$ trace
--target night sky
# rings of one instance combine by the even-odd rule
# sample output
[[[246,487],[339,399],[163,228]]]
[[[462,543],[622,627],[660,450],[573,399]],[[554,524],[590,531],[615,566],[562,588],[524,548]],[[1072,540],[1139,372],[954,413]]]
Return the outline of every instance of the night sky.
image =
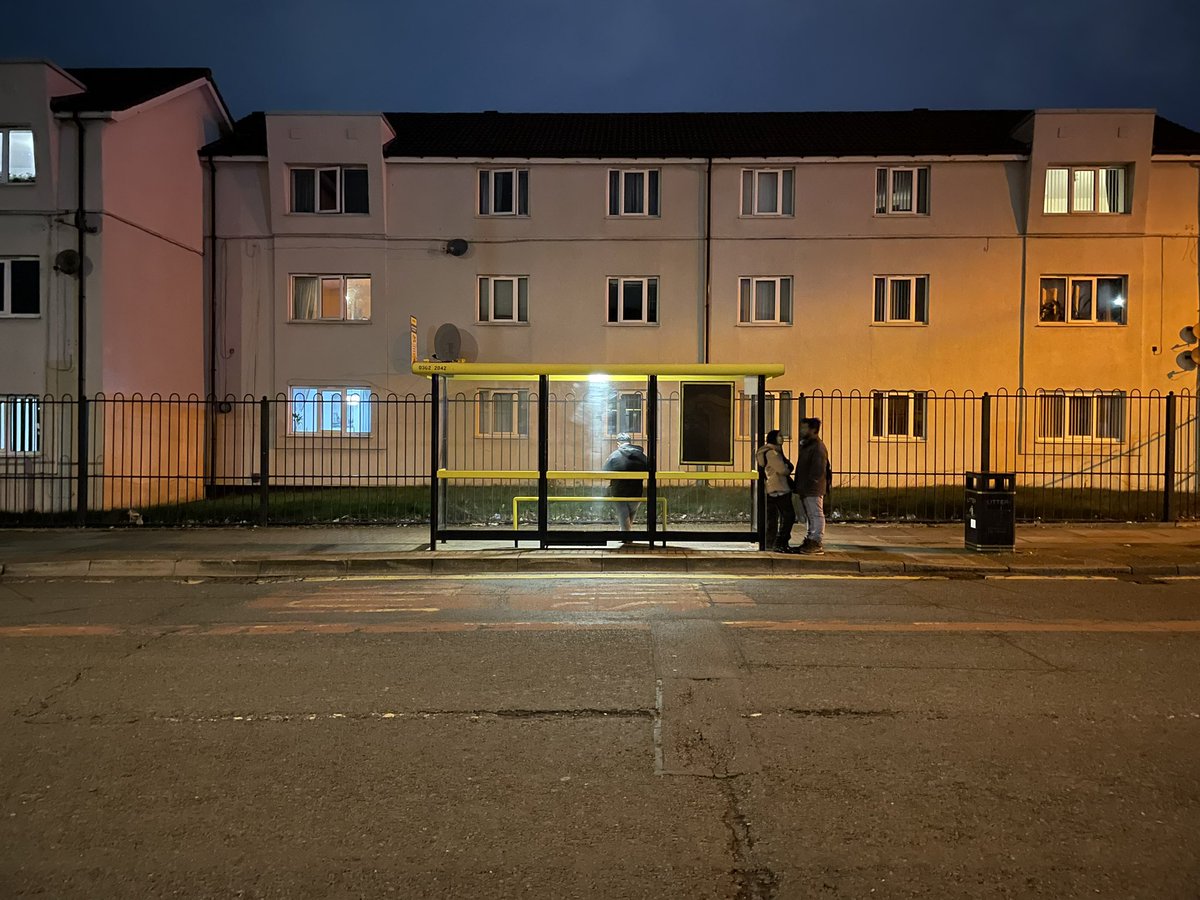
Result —
[[[208,66],[236,116],[254,110],[523,111],[805,110],[1012,107],[1151,107],[1189,127],[1200,129],[1200,0],[1021,0],[1005,4],[986,0],[738,0],[490,0],[293,0],[214,0],[192,3],[163,0],[63,0],[7,5],[0,35],[0,57],[47,57],[64,66]]]

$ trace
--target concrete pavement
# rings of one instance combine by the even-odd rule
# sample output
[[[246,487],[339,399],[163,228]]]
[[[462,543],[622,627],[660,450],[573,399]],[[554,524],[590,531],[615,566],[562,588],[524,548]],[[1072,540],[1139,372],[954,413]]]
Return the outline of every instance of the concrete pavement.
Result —
[[[757,552],[749,544],[700,544],[659,547],[609,545],[606,549],[516,549],[502,542],[452,542],[431,553],[427,548],[427,529],[410,527],[330,527],[190,529],[0,530],[0,577],[265,578],[309,575],[476,574],[552,571],[581,574],[636,572],[779,574],[798,572],[837,574],[1034,574],[1160,576],[1200,575],[1200,523],[1169,525],[1047,525],[1019,527],[1015,552],[983,554],[963,549],[961,525],[832,525],[824,557],[806,557]]]

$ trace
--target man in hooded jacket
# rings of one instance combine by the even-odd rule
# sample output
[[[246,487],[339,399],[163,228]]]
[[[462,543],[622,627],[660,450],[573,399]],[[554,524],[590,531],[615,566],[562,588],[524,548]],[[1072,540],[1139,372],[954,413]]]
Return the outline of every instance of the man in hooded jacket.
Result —
[[[649,460],[641,448],[633,444],[631,434],[623,433],[617,436],[618,447],[607,459],[602,467],[605,471],[628,472],[648,472],[650,468]],[[643,481],[636,479],[615,479],[610,482],[610,496],[617,498],[637,498],[643,495]],[[618,500],[614,503],[621,531],[630,532],[634,515],[635,503]],[[631,543],[627,540],[623,543]]]

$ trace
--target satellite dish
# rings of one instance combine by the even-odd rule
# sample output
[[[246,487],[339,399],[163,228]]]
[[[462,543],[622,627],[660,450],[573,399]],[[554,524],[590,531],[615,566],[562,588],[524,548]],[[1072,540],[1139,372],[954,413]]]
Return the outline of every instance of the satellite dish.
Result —
[[[434,358],[440,361],[454,361],[460,359],[462,344],[460,332],[453,324],[445,323],[438,328],[435,334],[434,345],[435,349]]]
[[[461,257],[466,254],[469,248],[469,243],[463,239],[452,239],[446,243],[445,249],[446,253],[455,257]]]
[[[54,269],[68,275],[76,275],[80,271],[81,265],[80,255],[75,249],[64,249],[57,254],[55,258]]]

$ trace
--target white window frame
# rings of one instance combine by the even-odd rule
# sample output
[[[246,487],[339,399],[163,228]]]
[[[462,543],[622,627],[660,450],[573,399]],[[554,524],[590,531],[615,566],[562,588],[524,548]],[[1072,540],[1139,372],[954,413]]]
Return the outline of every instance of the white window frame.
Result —
[[[483,325],[528,325],[528,301],[529,275],[498,275],[488,274],[477,276],[476,295],[476,323]],[[513,318],[496,318],[495,287],[497,281],[511,282],[513,286]],[[488,283],[488,318],[483,318],[480,314],[480,297],[485,279]],[[522,313],[521,292],[523,287],[525,293],[524,318],[520,317]]]
[[[43,406],[40,396],[9,394],[0,396],[0,457],[35,457],[41,455],[43,440],[43,427],[42,420]],[[29,409],[21,409],[26,404],[31,404],[32,416]],[[18,432],[18,424],[26,426]],[[28,441],[32,436],[32,444]]]
[[[791,167],[764,167],[762,168],[743,168],[740,176],[742,180],[741,191],[740,218],[788,218],[794,216],[795,169]],[[759,174],[777,174],[776,212],[760,212]],[[746,212],[746,202],[745,193],[747,172],[751,175],[751,197],[750,212]],[[785,185],[785,173],[790,174],[791,189],[790,194]]]
[[[295,384],[288,387],[288,408],[287,435],[304,438],[340,438],[363,439],[373,436],[375,418],[374,403],[377,399],[370,387],[359,385],[335,385]],[[322,396],[317,400],[307,398],[301,402],[312,404],[317,427],[313,430],[298,430],[297,426],[301,423],[304,414],[295,412],[294,404],[298,402],[295,395],[297,391],[317,393]],[[365,401],[367,405],[367,428],[363,430],[350,430],[351,407],[360,406]],[[335,428],[332,419],[328,423],[324,420],[327,407],[331,407],[335,401],[324,398],[326,394],[337,395],[339,422]]]
[[[1127,275],[1110,274],[1106,275],[1071,275],[1054,273],[1039,276],[1038,286],[1038,325],[1050,327],[1079,326],[1105,328],[1116,328],[1127,327],[1129,320],[1129,279]],[[1098,285],[1101,280],[1118,280],[1122,281],[1123,292],[1121,296],[1123,302],[1119,305],[1124,310],[1123,321],[1119,322],[1098,320]],[[1041,319],[1041,298],[1044,280],[1061,279],[1065,285],[1065,295],[1061,300],[1063,312],[1063,321]],[[1076,282],[1091,282],[1091,318],[1075,318],[1073,314],[1073,305],[1070,301],[1072,284]]]
[[[795,305],[794,280],[792,276],[755,276],[745,275],[739,276],[737,301],[738,313],[737,325],[742,326],[790,326],[794,323]],[[756,317],[757,305],[756,300],[758,283],[775,283],[775,312],[773,319],[761,319]],[[783,287],[786,282],[788,290],[788,315],[784,318],[781,313]],[[743,288],[748,285],[749,294],[749,318],[744,317],[745,309],[742,302]]]
[[[606,181],[606,215],[610,218],[661,218],[661,200],[662,178],[661,169],[653,168],[634,168],[620,169],[612,168],[608,170]],[[643,194],[643,211],[628,211],[625,207],[625,183],[628,175],[642,175],[644,185]],[[617,196],[618,212],[612,213],[613,199],[613,174],[618,175]],[[656,176],[655,181],[656,195],[651,203],[651,173]],[[650,213],[651,205],[657,208],[656,212]]]
[[[531,412],[530,393],[527,389],[507,388],[502,390],[490,389],[482,389],[475,392],[474,432],[476,437],[485,438],[517,438],[526,439],[530,436],[531,426]],[[494,429],[494,412],[498,394],[502,397],[511,395],[508,400],[499,402],[512,402],[511,413],[512,431],[498,431]],[[485,415],[491,419],[485,430],[484,421]],[[522,407],[524,407],[524,418],[522,422]]]
[[[870,438],[872,442],[916,443],[924,442],[928,439],[929,427],[929,391],[873,390],[871,394],[870,427]],[[886,432],[889,419],[890,405],[893,401],[907,401],[906,433],[879,433],[876,426],[876,404],[879,400],[883,402],[882,415],[882,429]],[[921,421],[922,429],[920,434],[915,434],[916,413],[919,399],[921,406]]]
[[[897,217],[928,216],[930,204],[929,193],[931,189],[931,170],[929,166],[908,165],[904,166],[881,166],[876,168],[876,192],[875,217]],[[896,173],[909,172],[912,176],[912,210],[895,210],[894,206]],[[878,181],[880,172],[886,172],[886,188],[884,210],[879,210]],[[925,175],[925,209],[922,210],[920,184],[922,171]]]
[[[1124,391],[1060,391],[1039,391],[1036,395],[1037,401],[1035,408],[1037,442],[1049,444],[1124,444],[1126,435],[1128,412],[1128,397]],[[1097,434],[1101,401],[1119,400],[1119,436],[1106,436]],[[1071,434],[1072,420],[1072,402],[1086,401],[1088,406],[1089,428],[1087,433]],[[1062,434],[1044,434],[1048,415],[1048,405],[1051,401],[1061,406],[1061,411],[1057,417],[1062,425]]]
[[[529,180],[529,168],[486,167],[477,169],[476,184],[476,216],[483,218],[525,218],[529,216],[528,204]],[[513,179],[512,210],[496,211],[496,196],[495,177],[497,173],[511,174]],[[487,175],[488,208],[486,212],[482,211],[482,178]],[[526,187],[526,209],[521,210],[521,183],[523,177]]]
[[[37,141],[32,126],[11,126],[0,128],[0,184],[19,185],[31,185],[37,183],[37,160],[36,155]],[[14,180],[10,177],[11,143],[11,136],[12,132],[29,132],[34,145],[34,177]]]
[[[368,274],[347,274],[325,273],[321,274],[305,273],[289,274],[288,311],[289,323],[335,323],[364,324],[372,322],[370,314],[365,318],[347,318],[347,289],[349,280],[366,280],[369,284],[374,279]],[[317,316],[310,318],[298,318],[295,314],[295,294],[296,280],[301,278],[314,278],[318,281],[317,300]],[[337,278],[341,280],[340,297],[340,316],[336,318],[321,316],[322,292],[322,280]],[[371,300],[372,312],[374,307],[373,284],[371,284],[372,296]]]
[[[613,327],[634,326],[658,326],[661,322],[661,308],[662,300],[659,276],[626,277],[622,276],[608,276],[605,283],[606,287],[604,300],[606,324]],[[624,319],[624,292],[626,283],[642,283],[642,319]],[[610,319],[610,294],[614,280],[617,284],[617,317],[615,321]],[[649,292],[651,283],[654,284],[656,296],[654,320],[649,318],[650,311]]]
[[[3,289],[3,294],[0,298],[0,319],[36,319],[42,317],[42,276],[40,259],[36,257],[17,256],[0,258],[0,285]],[[15,313],[11,311],[13,306],[12,279],[12,262],[32,262],[38,264],[38,311],[34,313]]]
[[[778,429],[783,440],[789,440],[793,435],[793,409],[794,395],[789,389],[765,392],[766,408],[764,435],[771,430]],[[740,441],[756,441],[758,437],[755,425],[753,405],[756,395],[738,392],[737,436]],[[787,413],[781,417],[781,412]]]
[[[872,305],[872,326],[929,326],[930,289],[930,278],[928,274],[908,274],[886,275],[881,274],[873,276]],[[910,314],[908,318],[898,318],[893,315],[893,284],[899,282],[909,282]],[[880,280],[884,282],[885,287],[884,300],[884,319],[877,318],[877,293]],[[917,288],[920,281],[924,283],[924,318],[918,318]]]
[[[1087,215],[1111,216],[1131,214],[1132,205],[1132,167],[1127,164],[1059,165],[1046,166],[1046,177],[1043,187],[1043,214],[1048,216]],[[1124,172],[1124,209],[1104,211],[1100,210],[1100,200],[1104,173],[1111,170],[1120,170]],[[1067,209],[1062,212],[1046,210],[1047,190],[1049,176],[1052,171],[1066,171],[1067,201]],[[1075,210],[1075,188],[1076,172],[1090,171],[1093,177],[1092,198],[1092,209]]]
[[[608,397],[606,407],[605,428],[608,438],[614,438],[621,433],[627,433],[632,437],[644,437],[646,420],[646,390],[618,390]],[[632,412],[636,412],[638,419],[638,428],[628,427],[623,417]],[[632,398],[637,400],[637,410],[623,403],[623,401]]]
[[[368,167],[355,165],[296,165],[288,167],[288,181],[289,203],[288,214],[302,216],[346,215],[355,216],[365,216],[370,214],[370,205],[368,193],[368,211],[348,213],[344,210],[345,200],[345,175],[347,171],[367,171]],[[313,172],[313,210],[309,211],[296,210],[295,174],[298,172]],[[320,176],[321,172],[337,172],[335,206],[327,208],[321,208]]]

